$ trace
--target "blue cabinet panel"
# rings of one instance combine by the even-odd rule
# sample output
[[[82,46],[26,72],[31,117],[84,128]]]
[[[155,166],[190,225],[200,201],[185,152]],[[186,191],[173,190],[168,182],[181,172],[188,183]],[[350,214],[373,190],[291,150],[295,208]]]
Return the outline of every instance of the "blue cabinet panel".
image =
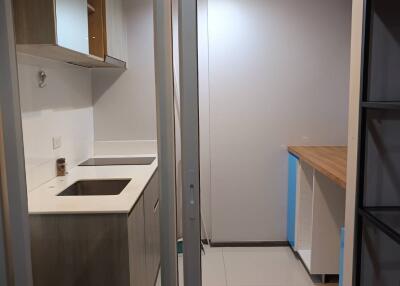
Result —
[[[344,248],[345,230],[343,227],[341,230],[341,235],[340,252],[340,263],[339,272],[340,270],[339,277],[339,286],[342,286],[343,284],[343,272],[344,254]]]
[[[288,202],[287,225],[287,234],[288,240],[291,246],[295,248],[295,227],[296,205],[296,196],[297,178],[298,158],[295,156],[289,153],[288,166]]]

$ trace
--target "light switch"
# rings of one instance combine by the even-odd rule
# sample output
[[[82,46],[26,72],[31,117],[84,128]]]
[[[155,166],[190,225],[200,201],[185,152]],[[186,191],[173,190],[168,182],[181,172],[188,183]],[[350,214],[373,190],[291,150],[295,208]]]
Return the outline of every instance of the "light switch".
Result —
[[[52,142],[53,140],[53,150],[55,150],[61,148],[62,144],[62,137],[60,136],[56,136],[58,137],[53,137]]]

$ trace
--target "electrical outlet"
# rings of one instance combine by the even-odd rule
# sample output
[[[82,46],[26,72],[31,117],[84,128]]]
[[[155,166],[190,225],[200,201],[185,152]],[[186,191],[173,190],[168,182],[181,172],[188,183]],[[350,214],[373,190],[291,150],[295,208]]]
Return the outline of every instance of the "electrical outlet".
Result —
[[[307,136],[303,136],[301,137],[302,143],[309,143],[309,137]]]
[[[58,137],[54,137],[52,138],[53,146],[53,150],[55,150],[61,148],[62,144],[62,137],[60,136],[56,136]]]

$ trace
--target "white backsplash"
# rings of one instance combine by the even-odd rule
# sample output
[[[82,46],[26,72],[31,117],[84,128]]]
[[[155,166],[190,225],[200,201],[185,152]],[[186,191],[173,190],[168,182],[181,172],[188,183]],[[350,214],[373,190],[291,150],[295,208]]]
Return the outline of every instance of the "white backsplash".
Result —
[[[127,140],[125,141],[94,141],[94,155],[99,157],[102,156],[134,156],[147,154],[148,155],[153,154],[157,154],[157,140]]]
[[[48,181],[56,176],[55,162],[58,157],[66,157],[67,168],[72,168],[82,161],[93,155],[94,128],[93,119],[93,109],[91,83],[91,70],[46,59],[19,54],[18,62],[24,145],[27,182],[29,191]],[[41,69],[47,73],[46,87],[40,89],[38,85],[38,73]],[[53,150],[53,137],[61,137],[62,145],[59,149]]]

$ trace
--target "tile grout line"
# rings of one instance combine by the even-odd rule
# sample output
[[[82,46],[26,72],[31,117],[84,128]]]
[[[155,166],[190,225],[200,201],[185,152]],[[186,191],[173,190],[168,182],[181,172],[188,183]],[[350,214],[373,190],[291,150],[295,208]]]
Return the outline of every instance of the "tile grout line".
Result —
[[[225,281],[225,285],[228,286],[228,282],[227,273],[225,261],[224,248],[222,248],[222,256],[223,260],[224,272]]]

